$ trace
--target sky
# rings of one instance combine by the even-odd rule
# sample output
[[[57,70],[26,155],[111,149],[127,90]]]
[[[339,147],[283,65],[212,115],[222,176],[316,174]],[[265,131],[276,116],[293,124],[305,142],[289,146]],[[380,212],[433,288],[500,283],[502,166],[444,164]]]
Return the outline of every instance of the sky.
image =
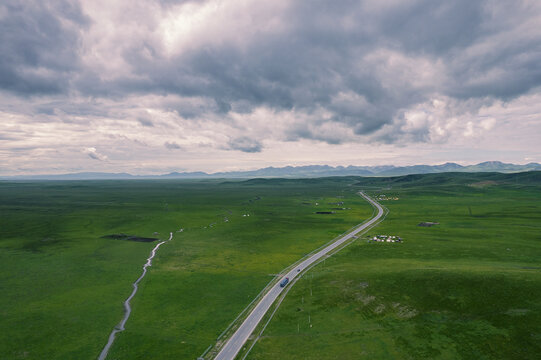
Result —
[[[541,160],[541,2],[536,0],[497,1],[381,0],[358,1],[288,0],[198,0],[114,0],[4,0],[0,2],[0,175],[48,174],[93,171],[159,174],[174,171],[222,171],[255,169],[270,166],[322,164],[337,165],[405,165],[456,162],[464,165],[493,160],[522,164]]]

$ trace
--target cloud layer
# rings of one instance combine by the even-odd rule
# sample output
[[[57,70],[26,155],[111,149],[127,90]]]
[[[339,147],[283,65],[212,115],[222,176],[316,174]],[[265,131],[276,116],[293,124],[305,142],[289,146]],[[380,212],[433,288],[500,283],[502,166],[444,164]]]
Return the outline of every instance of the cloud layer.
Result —
[[[163,167],[174,166],[172,155],[188,163],[210,156],[220,158],[229,153],[262,154],[288,143],[337,147],[361,143],[393,148],[448,147],[472,139],[466,146],[473,146],[482,138],[492,138],[484,150],[494,149],[501,128],[510,120],[505,108],[522,109],[514,128],[518,137],[541,127],[535,102],[541,94],[541,5],[534,1],[359,1],[225,1],[59,1],[6,1],[0,4],[0,81],[1,153],[17,158],[31,168],[28,156],[41,156],[50,161],[62,157],[65,170],[85,153],[90,160],[131,161],[132,168],[148,168],[152,156],[171,159]],[[535,158],[541,150],[533,144],[520,153]],[[5,166],[13,172],[21,169],[4,155]]]

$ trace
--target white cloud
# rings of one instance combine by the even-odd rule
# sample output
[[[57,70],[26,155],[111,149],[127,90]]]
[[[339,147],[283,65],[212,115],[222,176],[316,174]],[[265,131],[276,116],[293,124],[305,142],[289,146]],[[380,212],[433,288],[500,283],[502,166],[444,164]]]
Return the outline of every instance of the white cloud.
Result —
[[[4,62],[0,63],[0,159],[3,172],[84,169],[155,171],[162,169],[216,170],[269,164],[308,163],[360,164],[372,162],[417,162],[460,159],[469,161],[463,149],[473,149],[480,162],[489,154],[513,157],[514,161],[539,158],[540,148],[537,137],[541,130],[539,47],[541,6],[533,1],[510,5],[494,1],[439,3],[425,0],[351,3],[238,0],[183,1],[179,2],[82,0],[81,14],[74,10],[73,20],[56,7],[30,6],[14,16],[7,7],[0,5],[0,44],[5,45]],[[20,67],[24,54],[36,55]],[[42,30],[39,15],[50,22]],[[37,33],[48,45],[34,41]]]
[[[165,10],[159,22],[158,33],[164,48],[165,55],[172,56],[204,46],[212,45],[217,46],[224,44],[244,48],[247,42],[252,41],[261,33],[279,33],[286,25],[281,16],[288,6],[288,2],[281,0],[266,2],[254,0],[229,1],[217,0],[210,0],[199,2],[187,2],[169,7]]]
[[[92,147],[88,147],[90,148],[86,148],[82,151],[86,154],[92,159],[100,161],[105,161],[109,158],[107,156],[98,152],[96,148]]]

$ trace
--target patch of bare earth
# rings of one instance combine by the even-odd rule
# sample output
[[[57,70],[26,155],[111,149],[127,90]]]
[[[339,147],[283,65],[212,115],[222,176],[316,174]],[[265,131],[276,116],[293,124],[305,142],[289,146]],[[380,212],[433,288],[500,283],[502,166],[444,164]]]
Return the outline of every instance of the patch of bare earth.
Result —
[[[487,181],[482,181],[469,184],[469,186],[476,188],[483,188],[489,186],[494,186],[499,184],[495,181],[489,180],[485,180]]]

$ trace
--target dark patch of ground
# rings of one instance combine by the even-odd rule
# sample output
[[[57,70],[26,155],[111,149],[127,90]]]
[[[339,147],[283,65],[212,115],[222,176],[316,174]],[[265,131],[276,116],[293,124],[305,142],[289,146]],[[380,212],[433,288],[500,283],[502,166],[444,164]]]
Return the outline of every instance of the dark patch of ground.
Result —
[[[151,242],[159,240],[158,238],[150,238],[142,237],[131,235],[129,235],[121,233],[122,234],[112,234],[103,236],[102,238],[106,238],[124,240],[140,242]]]

